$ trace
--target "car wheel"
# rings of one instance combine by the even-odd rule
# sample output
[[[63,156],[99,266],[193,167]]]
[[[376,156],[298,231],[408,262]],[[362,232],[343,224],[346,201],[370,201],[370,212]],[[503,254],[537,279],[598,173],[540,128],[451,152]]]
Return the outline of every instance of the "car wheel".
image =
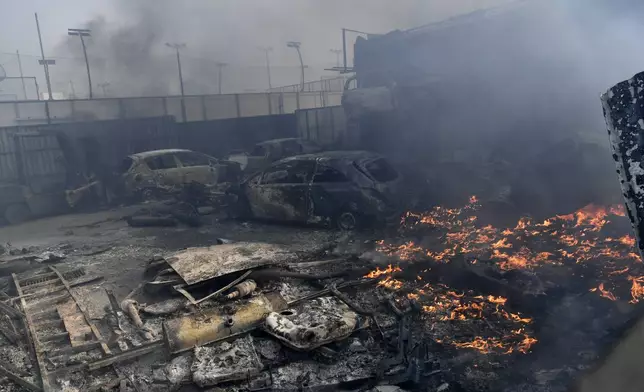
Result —
[[[359,225],[359,220],[357,214],[353,212],[345,211],[340,213],[336,219],[336,225],[340,230],[347,231],[351,231],[357,229]]]
[[[11,224],[17,224],[22,223],[30,219],[32,214],[29,208],[26,204],[22,203],[16,203],[8,206],[5,210],[4,216],[6,221]]]

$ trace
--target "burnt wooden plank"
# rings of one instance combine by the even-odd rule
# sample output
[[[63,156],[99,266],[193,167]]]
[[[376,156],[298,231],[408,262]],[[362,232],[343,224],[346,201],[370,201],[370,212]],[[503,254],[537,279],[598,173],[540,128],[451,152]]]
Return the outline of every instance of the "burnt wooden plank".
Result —
[[[51,391],[51,387],[46,373],[41,345],[39,341],[30,315],[28,311],[26,302],[24,298],[21,298],[21,306],[24,312],[28,331],[28,335],[31,341],[36,358],[36,367],[41,377],[42,389],[45,392]],[[20,297],[24,295],[18,279],[14,272],[12,276],[17,292]]]
[[[50,268],[59,278],[65,286],[69,294],[73,298],[84,317],[86,322],[90,327],[94,335],[99,342],[103,351],[107,355],[111,355],[111,351],[108,346],[104,342],[104,340],[99,330],[94,324],[91,319],[88,312],[79,300],[77,296],[73,291],[68,283],[60,272],[54,267],[50,265]]]
[[[31,391],[42,391],[43,389],[29,381],[23,378],[19,375],[18,370],[10,366],[8,363],[0,362],[0,375],[4,376],[8,378],[17,384]]]

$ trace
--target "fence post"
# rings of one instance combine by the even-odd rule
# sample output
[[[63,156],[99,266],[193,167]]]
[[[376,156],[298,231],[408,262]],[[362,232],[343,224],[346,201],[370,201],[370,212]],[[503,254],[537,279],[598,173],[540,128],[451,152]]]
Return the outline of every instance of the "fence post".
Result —
[[[168,116],[167,99],[168,98],[164,97],[162,99],[162,103],[164,116]]]
[[[15,118],[16,120],[20,119],[20,111],[19,106],[17,102],[14,102],[14,106]],[[16,122],[15,120],[14,122]]]
[[[272,105],[271,94],[269,93],[267,93],[268,105],[269,115],[272,115]]]
[[[284,93],[282,92],[280,92],[279,99],[279,103],[278,101],[279,107],[279,114],[284,114]]]
[[[300,93],[298,92],[296,92],[296,109],[299,110],[300,108]]]
[[[187,122],[187,117],[185,101],[185,96],[182,95],[181,98],[181,106],[182,118],[184,123]]]
[[[45,103],[45,111],[47,122],[47,124],[51,124],[51,120],[49,106],[49,100],[46,100]],[[51,97],[50,98],[51,100]]]
[[[237,116],[238,118],[241,117],[241,110],[240,99],[239,94],[235,94],[235,98],[236,108]]]
[[[119,118],[124,119],[126,116],[126,111],[123,99],[119,98],[118,100],[119,112]]]
[[[203,121],[206,121],[207,119],[207,111],[205,101],[205,96],[203,95],[202,94],[201,99],[202,115]]]

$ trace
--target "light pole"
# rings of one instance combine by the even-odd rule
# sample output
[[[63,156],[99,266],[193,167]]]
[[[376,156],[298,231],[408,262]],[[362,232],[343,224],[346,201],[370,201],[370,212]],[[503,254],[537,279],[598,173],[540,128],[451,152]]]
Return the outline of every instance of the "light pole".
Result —
[[[266,63],[267,73],[268,79],[269,91],[272,89],[271,76],[269,53],[273,51],[273,47],[260,47],[259,49],[265,52]]]
[[[178,69],[181,95],[183,96],[185,95],[184,88],[184,84],[183,82],[182,71],[180,53],[180,49],[186,47],[185,43],[176,44],[178,43],[173,44],[169,43],[164,44],[168,47],[175,49],[176,53]]]
[[[180,49],[186,47],[186,43],[179,43],[181,44],[175,43],[173,44],[169,43],[164,44],[168,47],[175,49],[176,53],[178,70],[179,75],[180,87],[181,96],[182,96],[181,102],[181,106],[182,118],[183,122],[186,122],[187,118],[185,102],[183,97],[185,96],[184,87],[180,55]]]
[[[103,83],[99,83],[97,86],[101,88],[103,93],[103,97],[107,97],[106,87],[110,86],[110,84],[109,82],[105,82]]]
[[[39,62],[44,68],[46,81],[48,92],[48,100],[52,100],[52,93],[50,77],[49,70],[49,65],[55,64],[55,60],[46,59],[44,53],[41,31],[40,30],[39,21],[37,13],[35,13],[35,17],[40,46],[41,54],[41,59]],[[48,113],[48,105],[46,105],[46,110]],[[49,119],[49,115],[47,112],[47,116]]]
[[[18,63],[20,76],[21,80],[24,98],[25,100],[29,99],[27,97],[27,92],[25,83],[24,78],[23,70],[21,60],[21,58],[18,50],[16,50],[16,54]]]
[[[339,68],[341,65],[340,55],[343,54],[343,50],[341,49],[330,49],[330,52],[334,53],[336,56],[336,66]]]
[[[85,60],[86,64],[88,78],[89,94],[89,98],[93,100],[93,93],[90,68],[85,43],[83,37],[87,37],[91,36],[91,31],[87,29],[68,29],[68,36],[76,36],[80,37],[81,42]]]
[[[218,69],[218,94],[221,95],[222,93],[222,80],[223,68],[228,65],[227,63],[219,62],[217,62],[216,65]]]
[[[304,85],[305,81],[304,74],[304,65],[300,49],[301,45],[301,42],[294,41],[290,41],[288,42],[287,43],[287,47],[294,48],[295,48],[298,54],[300,62],[301,68],[301,90],[303,93],[304,89]]]

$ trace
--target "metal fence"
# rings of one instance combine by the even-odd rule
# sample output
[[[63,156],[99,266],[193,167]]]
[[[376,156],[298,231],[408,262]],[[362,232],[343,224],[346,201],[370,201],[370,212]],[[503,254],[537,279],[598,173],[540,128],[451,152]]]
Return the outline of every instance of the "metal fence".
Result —
[[[344,146],[347,138],[347,123],[344,110],[342,106],[336,106],[323,108],[300,110],[296,111],[296,117],[298,136],[304,139],[313,141],[322,146],[333,148],[333,147],[340,148]]]
[[[312,81],[304,83],[304,92],[334,92],[341,93],[343,92],[345,83],[348,78],[347,75],[333,78],[323,79],[316,81]],[[270,88],[270,92],[302,92],[302,84],[294,84],[290,85]]]
[[[110,98],[87,100],[21,101],[7,102],[0,102],[0,126],[8,126],[86,121],[125,119],[163,116],[173,116],[177,122],[187,122],[258,116],[276,114],[289,114],[301,109],[319,108],[341,104],[342,92],[317,91],[315,92],[284,92],[253,94],[240,94],[156,97],[126,98]]]

